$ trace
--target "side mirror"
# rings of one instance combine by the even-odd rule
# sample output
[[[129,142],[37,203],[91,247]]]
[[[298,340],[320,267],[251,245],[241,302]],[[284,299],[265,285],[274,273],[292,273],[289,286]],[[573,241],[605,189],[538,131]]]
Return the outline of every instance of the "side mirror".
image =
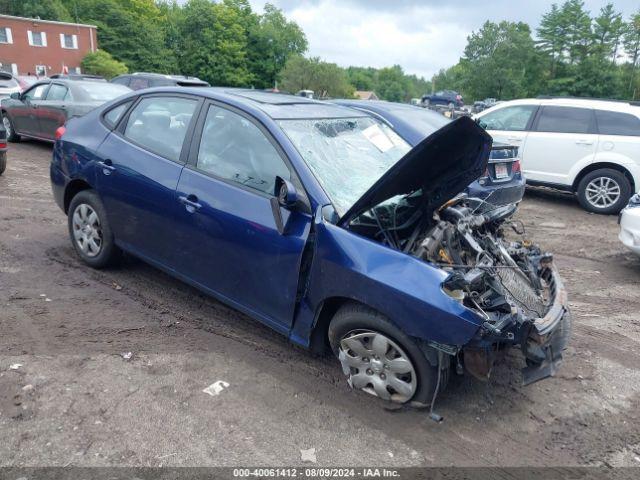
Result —
[[[298,201],[298,197],[297,192],[294,186],[290,181],[278,176],[276,178],[274,196],[276,196],[278,200],[278,204],[283,208],[290,209],[294,207]]]
[[[10,97],[11,99],[20,100],[21,96],[21,93],[17,92],[14,92],[10,94]]]
[[[282,209],[292,211],[298,202],[298,195],[294,186],[290,181],[278,176],[275,181],[274,194],[270,201],[273,215],[277,230],[282,235],[286,234],[286,227],[290,216],[290,212],[285,212],[287,216],[286,221],[283,217]]]

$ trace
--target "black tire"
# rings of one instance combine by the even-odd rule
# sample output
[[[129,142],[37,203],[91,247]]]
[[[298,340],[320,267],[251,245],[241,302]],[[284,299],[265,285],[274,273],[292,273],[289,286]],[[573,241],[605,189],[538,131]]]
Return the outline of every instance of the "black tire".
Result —
[[[1,176],[4,172],[6,168],[7,162],[7,156],[6,152],[0,152],[0,174]]]
[[[579,202],[584,209],[591,212],[601,214],[618,214],[627,204],[629,199],[632,194],[632,187],[627,177],[619,171],[608,168],[605,168],[596,170],[585,175],[579,183],[576,191]],[[620,195],[617,201],[612,205],[604,207],[598,207],[592,204],[587,198],[587,187],[591,182],[600,177],[607,178],[616,182],[620,188]]]
[[[338,357],[340,341],[351,332],[365,330],[383,334],[397,344],[408,356],[416,373],[417,385],[414,395],[407,401],[412,403],[416,402],[423,405],[430,405],[437,383],[438,370],[437,366],[431,365],[416,342],[397,328],[383,315],[363,305],[353,303],[341,307],[334,316],[328,328],[328,339],[334,354]]]
[[[68,211],[68,227],[70,239],[75,250],[84,263],[94,268],[98,269],[110,266],[115,264],[121,259],[121,251],[115,244],[113,234],[108,222],[106,212],[100,198],[94,190],[83,190],[74,196],[70,203]],[[73,219],[75,211],[83,204],[88,206],[97,214],[101,238],[100,247],[96,254],[91,255],[84,251],[76,240],[74,234],[74,224]]]
[[[7,140],[10,142],[16,143],[20,142],[21,138],[16,132],[12,121],[8,115],[3,110],[2,115],[2,117],[6,118],[9,123],[10,127],[10,132],[7,132]]]

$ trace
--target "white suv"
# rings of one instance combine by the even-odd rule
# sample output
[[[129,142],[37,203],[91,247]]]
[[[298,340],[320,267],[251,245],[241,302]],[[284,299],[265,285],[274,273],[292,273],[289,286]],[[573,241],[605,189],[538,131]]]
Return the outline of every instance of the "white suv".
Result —
[[[640,188],[640,104],[636,102],[626,102],[565,98],[539,98],[503,102],[475,116],[496,141],[519,146],[522,168],[528,184],[549,186],[576,193],[581,205],[589,211],[606,214],[617,213],[626,205],[631,195]]]

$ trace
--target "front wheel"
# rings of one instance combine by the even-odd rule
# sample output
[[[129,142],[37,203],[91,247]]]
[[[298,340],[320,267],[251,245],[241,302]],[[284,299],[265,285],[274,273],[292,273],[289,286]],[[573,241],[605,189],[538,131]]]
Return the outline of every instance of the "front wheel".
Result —
[[[577,192],[578,199],[582,207],[591,212],[603,214],[615,214],[625,207],[632,193],[631,185],[625,174],[613,169],[606,168],[593,171],[584,176],[578,185]]]
[[[392,402],[403,403],[411,401],[430,405],[437,383],[438,368],[430,364],[422,351],[415,342],[387,320],[384,316],[364,306],[356,304],[350,304],[341,308],[336,314],[331,322],[328,332],[329,341],[334,352],[340,361],[343,371],[352,387]]]
[[[112,265],[119,259],[121,252],[115,244],[113,234],[109,225],[104,207],[96,192],[92,190],[82,190],[71,201],[68,212],[68,228],[71,241],[77,253],[85,263],[94,268],[102,268]]]
[[[6,131],[7,136],[7,140],[11,142],[19,142],[21,138],[16,132],[12,122],[11,121],[6,112],[2,112],[2,117],[3,125]]]

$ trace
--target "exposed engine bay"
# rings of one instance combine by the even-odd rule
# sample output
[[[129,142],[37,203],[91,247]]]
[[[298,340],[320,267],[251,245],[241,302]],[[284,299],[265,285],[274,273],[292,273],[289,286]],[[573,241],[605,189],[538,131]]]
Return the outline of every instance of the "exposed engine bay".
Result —
[[[478,378],[488,378],[495,353],[504,347],[516,345],[521,346],[531,371],[537,369],[536,373],[523,371],[527,384],[553,374],[569,335],[569,325],[563,330],[555,327],[565,318],[569,322],[564,290],[553,266],[553,257],[526,239],[523,225],[510,219],[515,209],[514,205],[497,207],[481,199],[459,196],[448,202],[429,217],[423,216],[421,207],[421,196],[418,192],[408,196],[395,198],[378,206],[357,218],[352,224],[353,229],[391,247],[405,252],[437,266],[450,274],[442,286],[445,293],[474,311],[484,319],[477,339],[472,344],[464,347],[465,368]],[[544,363],[546,371],[538,371]]]

